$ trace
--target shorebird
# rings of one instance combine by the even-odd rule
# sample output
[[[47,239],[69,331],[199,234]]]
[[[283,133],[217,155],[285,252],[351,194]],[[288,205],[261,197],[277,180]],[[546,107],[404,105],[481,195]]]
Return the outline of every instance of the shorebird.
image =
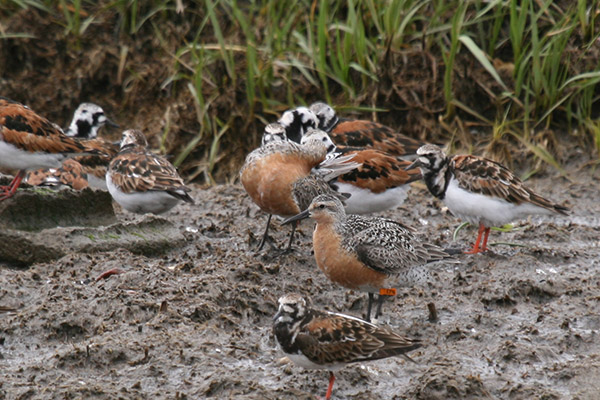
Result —
[[[0,97],[0,166],[20,170],[9,185],[0,187],[0,202],[13,196],[28,170],[43,168],[58,168],[66,158],[79,154],[101,155],[106,154],[104,150],[98,147],[96,142],[82,142],[75,138],[66,136],[60,127],[34,112],[28,107],[4,97]]]
[[[330,371],[329,384],[326,395],[327,400],[331,398],[335,376],[333,372],[351,363],[376,360],[399,355],[410,360],[406,353],[422,346],[421,340],[411,339],[397,333],[386,327],[380,327],[352,316],[316,310],[311,307],[309,300],[297,294],[289,294],[279,298],[279,309],[274,318],[273,330],[280,347],[290,360],[296,364],[307,369],[325,369]]]
[[[317,265],[330,281],[350,289],[368,292],[368,305],[366,319],[370,320],[372,305],[375,294],[379,294],[375,319],[380,315],[383,301],[386,295],[395,295],[395,286],[409,286],[426,282],[430,273],[424,264],[451,258],[450,254],[437,246],[418,239],[411,228],[389,219],[346,214],[343,204],[332,195],[320,195],[314,198],[308,209],[283,221],[283,225],[309,217],[317,221],[313,234],[313,245],[315,258]]]
[[[479,224],[478,236],[472,249],[466,254],[474,254],[486,251],[490,227],[503,225],[533,214],[557,214],[567,215],[568,209],[542,197],[529,188],[507,168],[496,162],[479,156],[467,155],[447,156],[438,146],[426,145],[417,150],[418,157],[409,168],[419,167],[429,191],[436,197],[443,201],[454,215],[473,224]],[[480,247],[482,236],[483,242]]]
[[[272,214],[287,217],[297,214],[313,199],[306,199],[316,193],[323,193],[321,191],[334,192],[326,183],[337,176],[356,168],[359,164],[350,161],[352,157],[334,157],[326,159],[327,150],[322,142],[314,140],[301,144],[290,141],[285,136],[284,128],[278,122],[266,126],[261,147],[249,153],[240,171],[240,179],[246,191],[254,202],[263,211],[269,214],[267,224],[258,249],[261,250],[266,240]],[[288,246],[288,250],[292,243],[296,225],[293,224]],[[313,173],[313,167],[320,166],[318,173]],[[306,180],[312,173],[317,179],[311,178]]]
[[[339,147],[335,145],[327,133],[321,130],[312,130],[301,138],[301,144],[309,140],[320,140],[327,146],[328,156],[353,156],[352,160],[361,164],[361,166],[334,179],[329,183],[338,191],[351,195],[345,202],[346,214],[364,214],[382,211],[397,207],[404,202],[410,187],[409,183],[422,179],[419,169],[406,170],[410,162],[389,155],[374,149],[366,149],[351,147]]]
[[[303,135],[310,129],[324,129],[319,126],[319,121],[316,114],[306,107],[301,106],[290,110],[285,111],[277,122],[283,126],[285,130],[285,136],[290,140],[299,144]]]
[[[179,201],[183,201],[194,204],[193,200],[188,193],[192,190],[184,185],[183,181],[172,164],[163,157],[152,153],[147,149],[148,143],[142,131],[129,129],[123,132],[119,153],[113,159],[110,163],[106,175],[107,188],[114,200],[126,210],[135,213],[151,213],[158,214],[166,212],[175,206]]]
[[[379,150],[391,156],[414,159],[416,150],[425,143],[402,134],[391,128],[379,123],[365,120],[355,120],[339,118],[332,107],[322,102],[312,104],[309,108],[300,107],[284,112],[279,121],[285,128],[288,139],[299,142],[309,128],[318,128],[328,133],[335,144],[361,148],[369,148]]]
[[[80,156],[67,160],[58,168],[39,169],[28,173],[25,179],[28,184],[48,186],[64,185],[69,186],[76,190],[80,190],[88,186],[101,189],[107,190],[105,177],[107,167],[111,160],[118,152],[118,146],[103,140],[97,139],[99,129],[106,125],[118,127],[116,123],[107,118],[102,108],[94,103],[81,103],[76,110],[65,134],[70,137],[74,137],[87,143],[94,143],[95,147],[99,147],[107,156]]]

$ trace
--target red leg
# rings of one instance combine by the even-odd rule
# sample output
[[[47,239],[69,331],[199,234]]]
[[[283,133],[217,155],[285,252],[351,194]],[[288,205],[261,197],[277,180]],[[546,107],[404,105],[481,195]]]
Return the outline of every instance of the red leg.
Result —
[[[115,268],[104,272],[99,276],[96,278],[96,282],[97,282],[103,279],[107,279],[109,277],[113,275],[120,274],[124,273],[124,271],[118,268]]]
[[[331,398],[333,386],[335,379],[334,373],[331,370],[330,372],[330,376],[328,389],[327,391],[325,400],[329,400]]]
[[[0,194],[0,201],[7,199],[11,197],[15,194],[18,187],[25,176],[26,171],[21,169],[8,186],[0,186],[0,191],[4,192]]]
[[[480,222],[479,228],[478,235],[475,243],[473,247],[470,251],[465,251],[465,254],[476,254],[482,252],[480,248],[480,243],[484,230],[486,229],[482,222],[481,224]]]
[[[489,235],[491,228],[489,227],[485,229],[485,233],[484,237],[481,251],[488,251],[487,244]]]

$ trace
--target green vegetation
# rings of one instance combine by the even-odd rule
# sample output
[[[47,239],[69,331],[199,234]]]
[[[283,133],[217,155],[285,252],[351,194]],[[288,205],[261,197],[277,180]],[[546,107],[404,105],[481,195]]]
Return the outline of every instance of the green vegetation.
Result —
[[[64,38],[77,52],[94,38],[86,36],[92,26],[104,24],[125,43],[147,34],[157,39],[156,55],[169,65],[169,74],[160,78],[159,87],[188,102],[196,114],[185,130],[192,133],[175,146],[168,146],[174,124],[168,111],[165,124],[157,131],[162,151],[172,151],[174,164],[183,166],[190,179],[201,175],[211,183],[215,170],[232,179],[245,153],[258,144],[263,124],[273,121],[287,108],[323,99],[335,105],[341,113],[365,111],[405,133],[486,154],[509,163],[525,153],[560,169],[561,143],[577,144],[600,153],[600,1],[504,0],[390,0],[383,2],[372,0],[285,0],[208,0],[189,3],[181,0],[117,0],[96,2],[77,0],[10,0],[0,14],[0,22],[26,8],[48,16],[48,23],[62,26]],[[124,62],[133,49],[130,45],[120,47],[119,80],[127,73],[129,85],[140,79],[141,66]],[[0,37],[16,41],[37,36],[23,27],[22,31],[0,29]],[[178,26],[188,26],[186,32],[176,30]]]

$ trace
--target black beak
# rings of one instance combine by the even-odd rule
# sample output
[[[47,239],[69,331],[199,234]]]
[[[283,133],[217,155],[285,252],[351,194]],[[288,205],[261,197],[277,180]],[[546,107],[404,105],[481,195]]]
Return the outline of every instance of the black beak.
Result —
[[[417,168],[422,166],[422,164],[419,159],[416,159],[415,161],[410,164],[410,165],[403,169],[406,171]]]
[[[281,316],[281,312],[279,311],[278,311],[273,318],[273,321],[275,321]]]
[[[281,224],[281,225],[285,225],[295,221],[301,220],[309,217],[310,215],[308,208],[307,210],[303,211],[300,213],[296,215],[284,220]]]
[[[107,118],[105,124],[112,127],[117,128],[119,128],[119,125],[113,121]]]

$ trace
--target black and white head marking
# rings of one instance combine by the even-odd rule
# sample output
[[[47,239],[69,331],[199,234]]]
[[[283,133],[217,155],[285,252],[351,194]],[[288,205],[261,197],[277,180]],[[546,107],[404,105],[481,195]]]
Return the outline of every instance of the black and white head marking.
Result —
[[[99,129],[106,124],[116,126],[116,124],[108,119],[100,106],[92,103],[82,103],[76,110],[70,125],[67,130],[66,135],[68,136],[86,139],[92,139],[97,137]]]
[[[319,121],[316,115],[306,107],[297,107],[297,108],[284,112],[278,122],[284,127],[287,136],[289,140],[299,143],[302,138],[309,128],[317,128]]]
[[[311,105],[309,109],[315,114],[318,119],[319,123],[319,128],[327,132],[331,131],[339,121],[339,119],[334,109],[329,105],[325,103],[321,102],[316,102]]]
[[[283,125],[279,123],[270,123],[265,127],[262,138],[261,145],[263,146],[269,143],[277,141],[283,141],[287,140],[286,131]]]

